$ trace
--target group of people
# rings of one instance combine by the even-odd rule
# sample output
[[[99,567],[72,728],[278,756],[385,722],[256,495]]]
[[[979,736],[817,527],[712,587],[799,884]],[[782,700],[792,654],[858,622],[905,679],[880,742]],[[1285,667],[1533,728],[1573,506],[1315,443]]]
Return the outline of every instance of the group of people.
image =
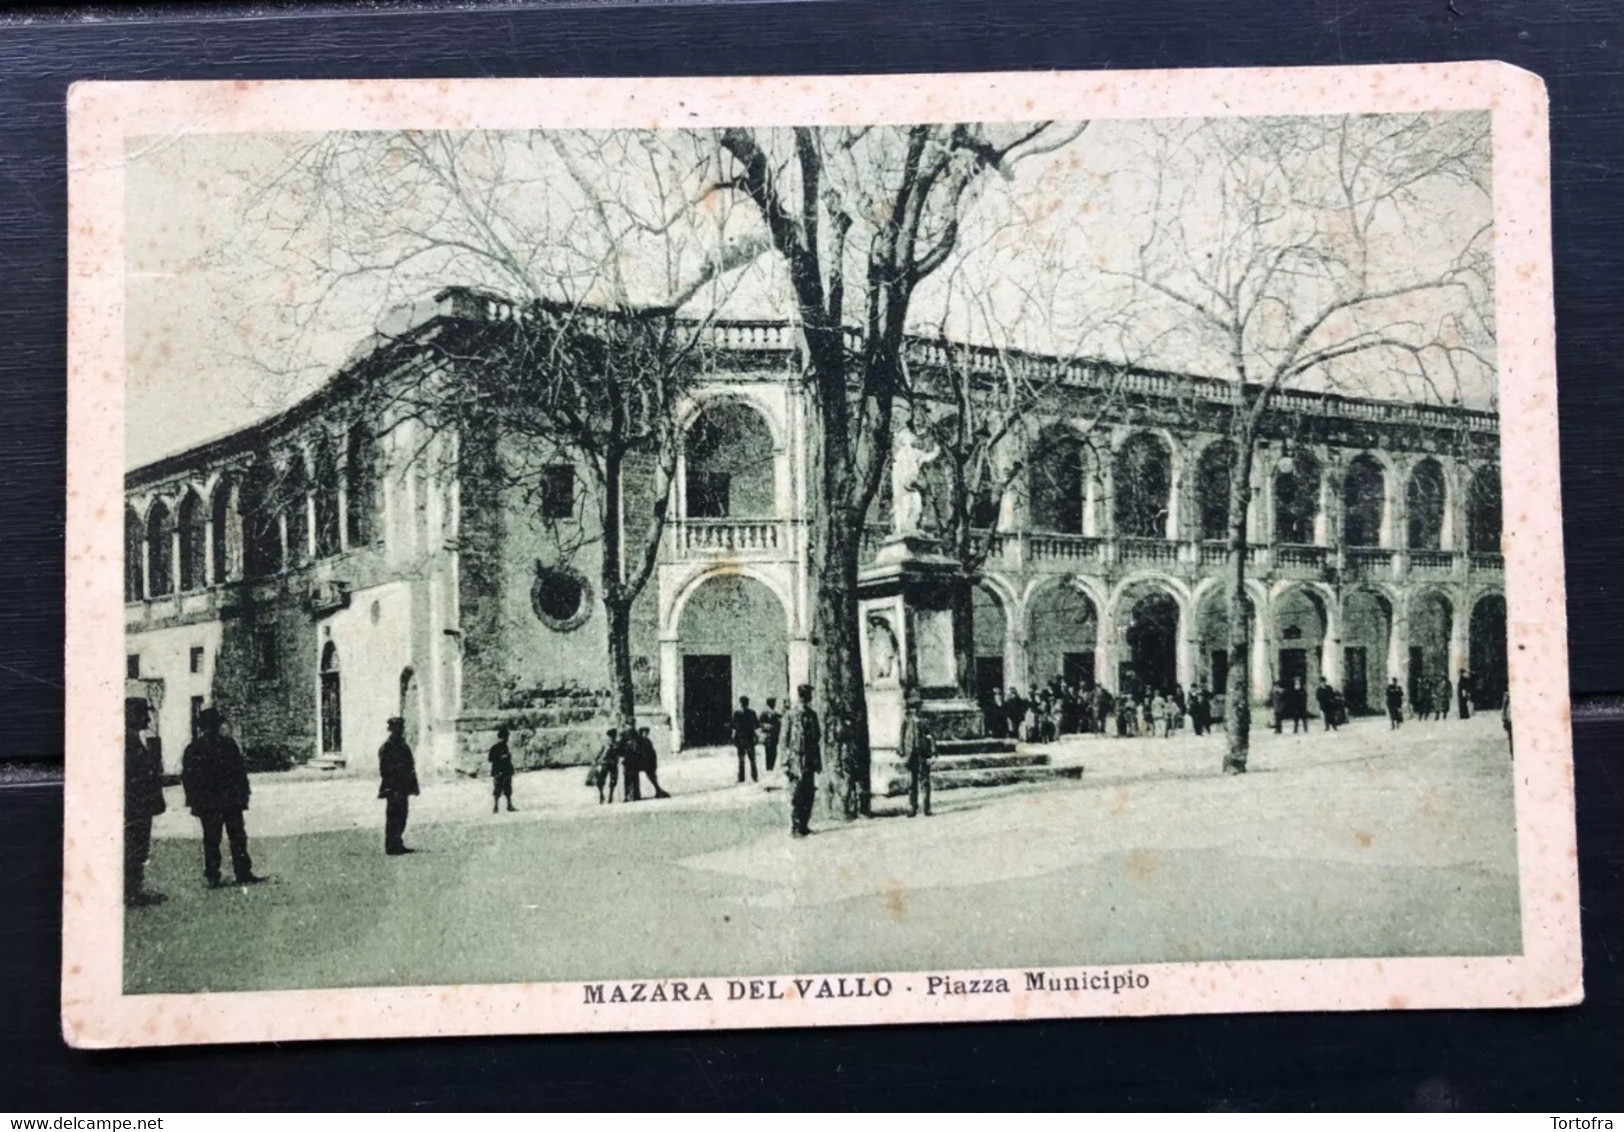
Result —
[[[776,765],[783,729],[784,717],[778,710],[776,697],[767,697],[764,710],[758,714],[751,708],[748,696],[739,698],[739,709],[734,712],[731,720],[730,735],[738,760],[737,783],[744,783],[747,765],[751,782],[759,782],[755,752],[759,744],[764,750],[766,770],[770,773]]]
[[[600,804],[613,803],[617,783],[621,785],[623,803],[642,800],[641,779],[646,776],[657,800],[671,797],[659,784],[657,750],[650,736],[650,730],[647,726],[634,729],[607,729],[605,742],[590,767],[587,778],[587,785],[596,787]]]
[[[1412,718],[1419,720],[1441,720],[1449,718],[1452,702],[1459,720],[1468,720],[1480,702],[1477,681],[1471,673],[1462,669],[1453,685],[1445,673],[1434,685],[1418,680],[1410,704]],[[1399,727],[1404,720],[1405,692],[1394,677],[1385,690],[1385,701],[1391,729]],[[1502,721],[1509,735],[1509,697],[1502,695]]]
[[[1294,677],[1289,685],[1278,679],[1273,682],[1266,703],[1270,716],[1270,725],[1277,734],[1283,733],[1285,723],[1290,722],[1293,735],[1311,731],[1309,704],[1309,693],[1302,678]],[[1323,730],[1335,731],[1349,719],[1345,694],[1321,676],[1313,695],[1314,701],[1318,706]]]
[[[1004,693],[995,688],[982,691],[979,702],[985,730],[990,737],[1049,742],[1071,734],[1097,734],[1122,737],[1169,735],[1183,728],[1187,718],[1194,735],[1209,734],[1214,717],[1212,693],[1199,688],[1187,694],[1180,684],[1165,690],[1148,687],[1117,696],[1098,684],[1055,677],[1031,698],[1024,697],[1015,686]]]

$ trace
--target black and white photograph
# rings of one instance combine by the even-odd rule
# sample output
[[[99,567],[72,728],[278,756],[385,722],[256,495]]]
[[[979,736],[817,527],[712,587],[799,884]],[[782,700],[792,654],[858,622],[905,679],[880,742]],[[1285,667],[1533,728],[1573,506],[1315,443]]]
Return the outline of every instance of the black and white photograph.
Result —
[[[95,958],[96,992],[64,989],[70,1041],[109,1044],[504,1030],[668,1028],[1257,1009],[1551,1004],[1578,996],[1577,929],[1549,333],[1549,252],[1529,199],[1539,139],[1508,161],[1505,119],[1538,121],[1538,82],[1507,67],[1350,71],[1338,96],[1312,72],[1259,74],[1253,109],[1103,75],[872,80],[873,100],[841,99],[846,80],[556,84],[310,84],[90,84],[72,111],[101,160],[81,164],[73,374],[85,552],[70,565],[69,759],[70,905],[78,851],[95,856],[95,911],[69,908],[69,946]],[[414,1019],[391,997],[423,988],[452,989]],[[539,996],[497,1020],[503,986]],[[111,749],[122,696],[124,769]]]

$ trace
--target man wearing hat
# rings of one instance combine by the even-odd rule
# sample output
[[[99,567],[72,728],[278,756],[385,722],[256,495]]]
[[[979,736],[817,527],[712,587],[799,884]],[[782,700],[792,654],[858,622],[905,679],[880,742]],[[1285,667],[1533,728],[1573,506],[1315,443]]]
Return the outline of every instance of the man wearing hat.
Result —
[[[124,790],[124,896],[126,905],[134,907],[160,903],[166,899],[162,894],[145,889],[144,873],[150,850],[152,819],[166,808],[163,795],[161,756],[155,742],[144,734],[150,723],[150,705],[143,698],[125,698],[126,752]]]
[[[243,815],[249,805],[251,788],[243,754],[235,741],[223,733],[221,712],[211,706],[198,714],[199,735],[184,749],[181,774],[186,804],[202,825],[205,877],[210,887],[221,886],[221,830],[228,836],[235,880],[239,885],[258,884],[264,879],[253,874]]]
[[[813,688],[808,683],[797,688],[798,704],[786,715],[783,736],[784,770],[791,786],[792,836],[803,837],[810,833],[809,822],[815,796],[815,776],[821,769],[821,737],[819,721],[811,702]]]
[[[420,794],[413,752],[404,738],[404,720],[400,717],[392,717],[387,721],[388,737],[380,748],[378,757],[381,782],[378,797],[386,801],[385,822],[385,852],[389,855],[401,855],[413,852],[404,845],[403,836],[409,813],[409,797]]]

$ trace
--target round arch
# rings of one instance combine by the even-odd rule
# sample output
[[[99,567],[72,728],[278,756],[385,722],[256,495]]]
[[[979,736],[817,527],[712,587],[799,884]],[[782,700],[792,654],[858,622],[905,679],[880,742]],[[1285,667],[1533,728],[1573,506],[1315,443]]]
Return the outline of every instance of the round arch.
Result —
[[[1184,639],[1192,616],[1190,592],[1174,578],[1152,573],[1137,573],[1122,580],[1113,590],[1111,613],[1118,649],[1118,670],[1115,677],[1119,693],[1130,697],[1172,690],[1179,682]]]
[[[1123,437],[1113,451],[1113,492],[1112,511],[1115,530],[1118,536],[1161,539],[1170,537],[1174,529],[1174,514],[1177,503],[1176,486],[1180,472],[1176,444],[1160,429],[1138,429]]]
[[[1194,512],[1196,532],[1200,539],[1208,541],[1227,540],[1229,533],[1229,494],[1236,452],[1233,443],[1224,437],[1214,437],[1203,445],[1193,454],[1194,480]]]
[[[1451,645],[1460,611],[1456,596],[1440,586],[1424,586],[1408,593],[1405,603],[1405,619],[1408,632],[1408,653],[1403,674],[1390,672],[1390,676],[1400,676],[1410,703],[1418,713],[1437,706],[1434,691],[1455,678],[1450,668]]]
[[[1387,544],[1388,489],[1389,473],[1387,465],[1376,455],[1367,450],[1354,455],[1343,471],[1341,487],[1343,542],[1348,547],[1377,547]]]
[[[766,400],[739,389],[719,388],[693,391],[679,412],[677,422],[679,435],[685,436],[699,417],[709,409],[729,404],[753,411],[762,419],[771,438],[774,452],[782,451],[786,445],[786,426]]]
[[[782,705],[787,702],[789,621],[787,608],[773,587],[747,572],[710,571],[689,589],[675,615],[676,649],[679,667],[676,703],[679,729],[684,747],[719,745],[728,742],[732,712],[741,698],[749,698],[752,709],[760,711],[769,697]]]
[[[1400,606],[1394,595],[1385,588],[1364,583],[1343,593],[1341,614],[1342,682],[1344,695],[1350,712],[1357,714],[1377,713],[1383,709],[1382,692],[1391,677],[1392,649],[1395,616]]]
[[[682,430],[682,515],[697,519],[765,519],[777,517],[777,455],[781,447],[768,413],[748,398],[736,395],[706,398],[689,415]]]
[[[124,595],[126,603],[141,601],[145,596],[144,561],[145,539],[145,526],[143,516],[127,503],[124,512]]]
[[[1028,664],[1027,678],[1034,689],[1056,678],[1086,684],[1094,683],[1101,675],[1096,669],[1104,607],[1094,592],[1074,578],[1062,576],[1047,580],[1029,593],[1024,610]]]
[[[1270,660],[1274,679],[1289,690],[1300,679],[1302,688],[1311,694],[1322,677],[1329,679],[1331,674],[1325,671],[1325,653],[1327,642],[1334,639],[1335,619],[1340,612],[1334,591],[1322,583],[1299,581],[1285,581],[1274,586],[1269,603],[1269,628],[1275,651]]]
[[[1479,594],[1471,603],[1468,626],[1469,654],[1469,670],[1473,683],[1471,695],[1475,705],[1486,710],[1500,708],[1508,688],[1508,628],[1506,599],[1502,592],[1495,590]]]
[[[1500,468],[1496,465],[1486,465],[1475,472],[1469,481],[1467,515],[1468,548],[1471,552],[1500,554],[1503,530],[1502,495],[1502,480]]]
[[[796,623],[793,600],[779,579],[769,572],[744,563],[729,563],[715,565],[698,571],[684,580],[672,595],[668,606],[661,616],[662,635],[674,638],[679,631],[682,618],[694,594],[708,581],[724,577],[743,577],[759,583],[765,587],[778,599],[786,624],[793,633]]]
[[[1444,550],[1447,521],[1451,502],[1448,481],[1438,459],[1428,456],[1419,460],[1410,468],[1405,484],[1407,527],[1407,545],[1412,550]]]

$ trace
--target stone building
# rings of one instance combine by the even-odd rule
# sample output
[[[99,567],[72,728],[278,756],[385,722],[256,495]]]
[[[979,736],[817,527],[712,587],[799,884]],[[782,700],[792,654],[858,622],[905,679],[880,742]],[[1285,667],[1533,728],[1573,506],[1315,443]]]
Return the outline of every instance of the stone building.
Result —
[[[512,306],[472,291],[448,288],[364,345],[324,388],[275,417],[128,472],[125,520],[126,677],[146,684],[172,770],[201,708],[220,706],[256,767],[311,765],[371,773],[387,717],[400,714],[428,770],[475,769],[491,730],[506,721],[527,764],[581,761],[596,747],[608,714],[608,663],[590,482],[564,453],[544,457],[540,485],[524,492],[485,472],[499,457],[402,413],[368,414],[357,391],[414,372],[430,343],[514,317]],[[1470,669],[1480,703],[1497,703],[1505,684],[1505,626],[1497,420],[1493,412],[1287,391],[1278,397],[1255,466],[1249,556],[1256,697],[1277,677],[1343,684],[1354,709],[1379,709],[1380,687],[1395,675],[1414,693]],[[975,591],[975,682],[1025,689],[1061,674],[1121,687],[1222,684],[1229,386],[1206,378],[1138,371],[1110,376],[1082,364],[1022,355],[1016,363],[1053,378],[1022,472],[982,516],[992,546]],[[683,445],[657,569],[633,611],[632,644],[640,714],[671,750],[721,744],[736,697],[782,697],[811,670],[807,529],[808,405],[791,326],[725,321],[707,329],[706,370],[682,409]],[[921,340],[910,344],[910,367],[923,391],[951,348],[970,368],[1003,365],[993,352]],[[865,643],[865,663],[876,691],[896,676],[880,642]],[[635,497],[622,522],[640,523]]]

